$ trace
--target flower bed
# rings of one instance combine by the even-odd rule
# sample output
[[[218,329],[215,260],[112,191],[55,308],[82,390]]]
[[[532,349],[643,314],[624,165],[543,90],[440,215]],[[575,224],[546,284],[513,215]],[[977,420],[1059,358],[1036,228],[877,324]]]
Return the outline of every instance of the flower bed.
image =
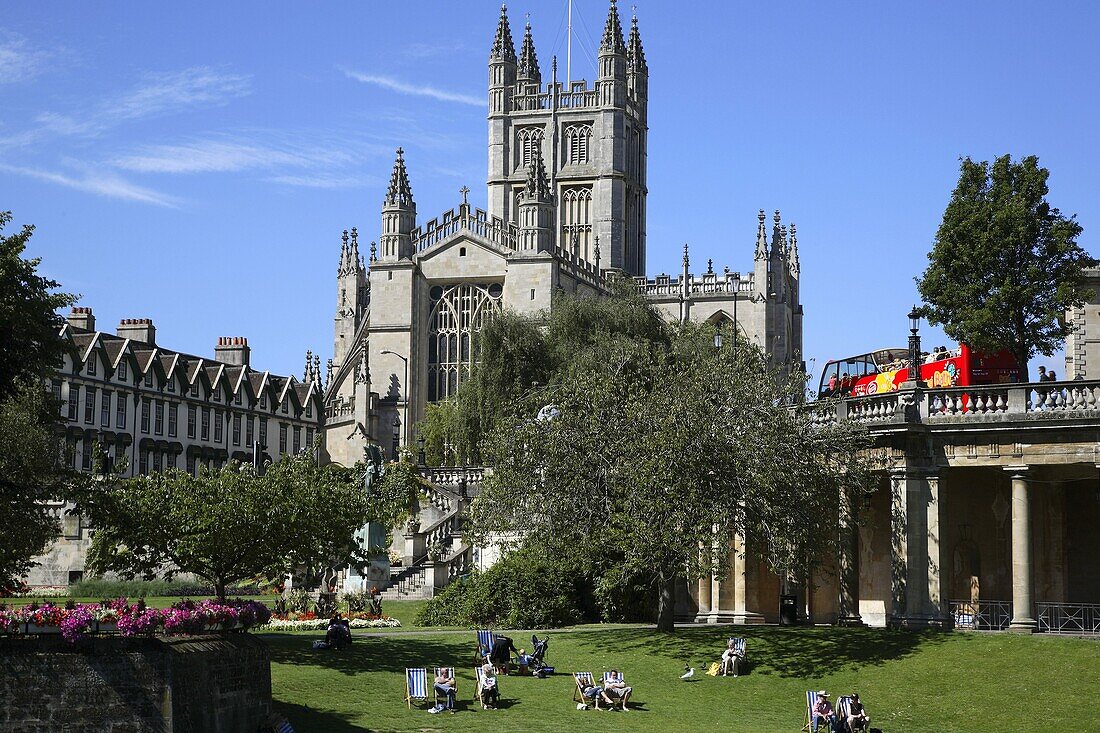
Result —
[[[318,618],[314,612],[279,614],[274,615],[266,625],[264,629],[278,631],[326,630],[330,620],[323,618]],[[353,613],[347,615],[350,628],[357,629],[382,628],[393,628],[401,626],[400,621],[391,617],[370,615],[365,613]]]
[[[121,598],[96,604],[83,604],[70,607],[59,607],[48,603],[9,610],[0,610],[0,633],[60,633],[69,643],[75,643],[90,633],[99,633],[117,629],[122,636],[181,635],[206,633],[210,631],[237,629],[244,630],[267,623],[272,615],[265,605],[259,602],[234,600],[223,602],[211,600],[198,602],[185,600],[165,609],[148,608],[142,601],[132,604]]]

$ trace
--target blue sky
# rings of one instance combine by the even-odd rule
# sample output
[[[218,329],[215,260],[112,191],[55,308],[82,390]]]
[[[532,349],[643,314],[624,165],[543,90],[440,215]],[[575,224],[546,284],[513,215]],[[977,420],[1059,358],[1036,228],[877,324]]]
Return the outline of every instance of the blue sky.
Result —
[[[460,186],[470,185],[472,204],[485,204],[486,61],[500,7],[493,2],[401,3],[8,3],[0,23],[0,207],[37,226],[31,253],[44,257],[44,269],[93,308],[104,330],[126,317],[152,317],[165,346],[210,355],[218,336],[248,335],[256,367],[299,374],[306,348],[330,355],[340,230],[357,225],[365,242],[377,237],[380,204],[396,146],[403,145],[422,221],[458,203]],[[678,271],[682,243],[689,242],[696,272],[712,257],[717,268],[751,269],[757,209],[779,210],[799,227],[807,358],[820,366],[828,358],[904,342],[915,285],[957,174],[958,156],[1035,155],[1052,171],[1050,201],[1084,224],[1083,247],[1100,255],[1100,147],[1097,143],[1100,8],[1087,2],[769,3],[674,3],[639,0],[637,11],[650,68],[649,274]],[[516,41],[528,12],[544,70],[555,52],[564,59],[564,1],[511,4]],[[591,79],[606,0],[576,0],[573,76]],[[926,327],[926,345],[945,339]]]

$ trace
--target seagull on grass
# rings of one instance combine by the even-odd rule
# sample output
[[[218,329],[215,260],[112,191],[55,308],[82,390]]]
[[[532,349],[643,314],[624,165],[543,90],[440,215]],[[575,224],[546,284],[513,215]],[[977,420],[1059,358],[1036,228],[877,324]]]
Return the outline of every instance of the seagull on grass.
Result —
[[[685,666],[685,673],[680,676],[680,680],[689,680],[693,677],[695,672],[694,668],[689,666]]]

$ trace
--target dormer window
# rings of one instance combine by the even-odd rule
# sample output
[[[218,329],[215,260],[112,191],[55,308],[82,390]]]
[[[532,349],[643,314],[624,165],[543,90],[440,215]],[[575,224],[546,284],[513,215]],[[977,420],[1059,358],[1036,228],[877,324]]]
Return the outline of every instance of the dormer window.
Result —
[[[313,416],[312,403],[313,402],[307,402],[306,409],[306,416],[310,418]]]
[[[169,379],[167,382],[167,391],[173,393],[176,391],[175,388],[174,379]]]
[[[267,409],[267,399],[266,395],[262,395],[260,401],[260,408],[263,409]]]
[[[127,378],[127,363],[124,357],[119,363],[117,369],[117,376],[120,381],[125,381]]]
[[[220,390],[215,390],[212,395],[212,399],[217,402],[221,402]]]
[[[242,395],[241,391],[238,391],[236,395],[235,394],[234,404],[240,406],[238,405],[242,405]]]
[[[289,405],[288,402],[288,398],[284,397],[281,404],[281,412],[284,414],[288,414],[288,409]]]
[[[190,397],[199,397],[199,388],[197,383],[191,385],[190,390]]]
[[[87,362],[87,374],[93,376],[97,374],[97,357],[93,350],[93,352],[90,355]]]
[[[151,368],[145,375],[144,382],[144,386],[148,388],[153,388],[153,376]]]

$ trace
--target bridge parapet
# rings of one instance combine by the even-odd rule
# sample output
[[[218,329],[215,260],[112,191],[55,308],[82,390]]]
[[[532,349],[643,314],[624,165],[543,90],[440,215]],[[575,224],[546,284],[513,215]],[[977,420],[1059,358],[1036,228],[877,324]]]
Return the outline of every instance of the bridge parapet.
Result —
[[[1078,418],[1097,419],[1100,415],[1100,380],[1078,380],[1060,382],[1007,384],[897,391],[867,396],[845,398],[824,403],[812,413],[814,424],[825,425],[848,421],[866,424],[870,426],[909,423],[924,423],[929,424],[1051,420],[1062,420]]]

